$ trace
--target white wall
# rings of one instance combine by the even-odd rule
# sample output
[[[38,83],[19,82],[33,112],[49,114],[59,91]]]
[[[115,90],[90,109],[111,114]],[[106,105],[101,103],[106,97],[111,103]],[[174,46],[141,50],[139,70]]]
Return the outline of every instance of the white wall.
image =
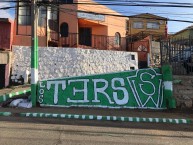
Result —
[[[132,67],[138,70],[138,58],[137,53],[133,52],[114,51],[100,50],[90,49],[72,48],[68,48],[47,47],[43,48],[39,48],[39,80],[58,78],[68,76],[79,76],[83,75],[96,74],[114,72],[128,70]],[[12,71],[12,75],[11,79],[16,81],[22,74],[23,78],[27,71],[31,72],[30,71],[30,64],[31,60],[30,55],[31,55],[31,51],[30,47],[22,46],[13,46],[13,54]],[[132,59],[131,55],[135,55],[135,60],[130,60]]]

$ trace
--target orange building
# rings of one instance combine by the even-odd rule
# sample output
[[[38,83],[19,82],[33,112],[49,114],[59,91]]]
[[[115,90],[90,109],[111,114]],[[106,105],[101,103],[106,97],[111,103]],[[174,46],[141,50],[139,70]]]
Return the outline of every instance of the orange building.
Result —
[[[126,22],[127,18],[118,17],[114,16],[106,15],[104,14],[109,14],[122,15],[102,5],[95,5],[97,3],[91,0],[87,0],[87,3],[92,3],[93,5],[79,4],[72,4],[52,5],[52,7],[46,6],[41,6],[39,9],[39,17],[38,26],[39,46],[48,46],[71,47],[93,48],[100,49],[107,49],[122,50],[126,50],[126,43],[125,39],[126,33]],[[31,33],[30,6],[25,7],[19,7],[17,8],[15,28],[13,45],[31,46]],[[84,2],[84,0],[73,0],[76,3]],[[19,2],[19,6],[23,5],[23,2]]]
[[[11,65],[11,48],[13,37],[13,33],[12,35],[13,29],[13,21],[7,18],[0,18],[0,89],[8,86],[9,84],[10,67]]]

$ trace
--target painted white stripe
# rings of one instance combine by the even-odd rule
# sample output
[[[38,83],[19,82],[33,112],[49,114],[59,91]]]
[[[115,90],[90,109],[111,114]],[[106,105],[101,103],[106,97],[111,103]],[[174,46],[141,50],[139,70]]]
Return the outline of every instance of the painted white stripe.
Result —
[[[37,84],[38,80],[38,69],[32,68],[31,69],[31,84]]]
[[[132,122],[133,120],[133,118],[132,117],[127,118],[130,119],[128,120]]]
[[[179,120],[177,119],[175,119],[176,123],[179,124]]]
[[[169,119],[169,121],[171,124],[173,120],[171,119]]]
[[[157,119],[156,117],[155,120],[158,124],[159,120],[158,117]]]
[[[121,121],[124,121],[124,117],[121,117]]]
[[[47,113],[46,112],[45,117],[49,117],[50,115],[51,114]]]
[[[3,95],[3,101],[6,101],[6,95]]]
[[[62,117],[60,118],[65,118],[67,116],[64,114],[59,115]]]
[[[105,117],[108,119],[106,120],[110,120],[110,116]]]
[[[97,116],[97,120],[102,120],[102,116]]]
[[[79,117],[79,115],[74,115],[74,118],[78,119]]]
[[[167,81],[163,82],[164,84],[164,89],[167,90],[171,90],[172,91],[173,90],[173,86],[172,81]]]
[[[37,117],[37,113],[33,113],[32,115],[33,117]]]
[[[152,122],[153,122],[153,118],[149,118],[149,121]]]
[[[82,119],[85,119],[86,117],[86,115],[82,115]]]
[[[188,122],[184,119],[182,119],[183,124],[184,123],[186,123]]]
[[[138,118],[137,116],[136,121],[139,122],[140,120],[139,116]]]
[[[29,117],[31,113],[26,113],[26,117]]]
[[[114,121],[118,119],[117,118],[116,116],[113,116],[113,119]]]
[[[68,118],[71,118],[72,115],[68,115]]]
[[[56,117],[57,117],[58,114],[54,114],[51,116]]]
[[[40,113],[40,117],[42,117],[44,113]]]
[[[146,120],[146,118],[143,118],[144,123]]]
[[[162,122],[166,122],[166,118],[161,119],[164,121]]]
[[[89,115],[89,119],[93,119],[95,117],[93,115]]]

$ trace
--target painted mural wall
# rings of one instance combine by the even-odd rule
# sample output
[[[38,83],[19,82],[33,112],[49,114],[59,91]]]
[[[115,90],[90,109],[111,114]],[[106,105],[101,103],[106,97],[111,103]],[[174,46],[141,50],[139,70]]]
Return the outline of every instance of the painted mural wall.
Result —
[[[165,109],[168,103],[171,104],[172,89],[172,85],[171,81],[166,81],[165,77],[163,77],[161,68],[157,68],[155,69],[145,69],[106,74],[94,75],[79,77],[74,77],[58,79],[50,80],[40,81],[38,85],[38,101],[41,106],[73,107],[90,107],[113,108],[124,108],[157,109]],[[168,73],[171,77],[166,67],[167,77],[168,79]]]
[[[74,76],[78,76],[94,74],[107,73],[120,71],[124,71],[134,69],[138,69],[138,57],[137,53],[133,52],[114,51],[100,50],[91,49],[71,48],[43,47],[39,49],[39,80],[47,79],[51,79],[65,77]],[[30,47],[20,46],[13,46],[13,50],[12,73],[12,78],[11,76],[12,81],[18,81],[21,75],[24,79],[26,75],[30,73],[31,69],[30,68],[30,63],[31,59],[30,58],[31,53]]]

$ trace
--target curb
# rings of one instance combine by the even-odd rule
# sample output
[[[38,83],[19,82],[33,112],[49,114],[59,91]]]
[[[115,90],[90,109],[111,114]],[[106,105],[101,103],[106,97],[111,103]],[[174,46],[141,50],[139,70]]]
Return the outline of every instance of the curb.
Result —
[[[10,112],[0,112],[0,116],[11,116],[13,114]]]
[[[42,118],[61,118],[72,119],[89,120],[107,121],[114,121],[131,122],[141,122],[158,123],[164,123],[181,124],[187,124],[191,123],[191,120],[189,119],[180,119],[162,118],[150,118],[132,117],[114,116],[110,116],[92,115],[86,115],[68,114],[62,114],[44,113],[20,113],[19,115],[23,117],[27,117]]]
[[[30,90],[32,89],[27,89],[29,90],[25,90],[12,93],[7,94],[0,96],[0,103],[4,101],[6,101],[11,98],[15,96],[25,94],[32,91]]]

